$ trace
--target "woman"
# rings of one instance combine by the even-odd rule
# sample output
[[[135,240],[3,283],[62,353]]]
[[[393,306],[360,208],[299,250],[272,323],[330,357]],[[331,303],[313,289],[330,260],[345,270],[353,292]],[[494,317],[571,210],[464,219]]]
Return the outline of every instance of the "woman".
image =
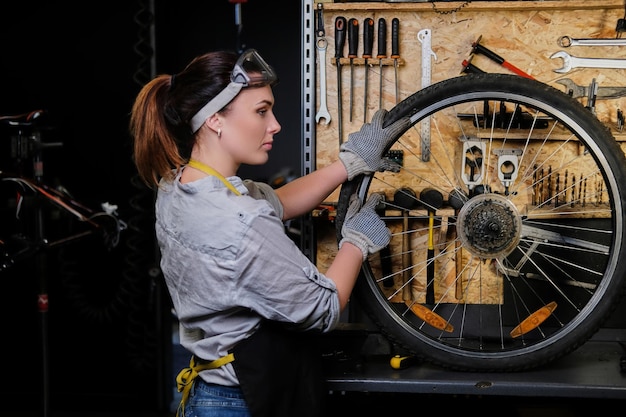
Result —
[[[356,199],[348,210],[336,259],[323,275],[284,232],[284,221],[310,212],[343,182],[359,174],[394,168],[382,155],[399,132],[409,128],[408,118],[383,129],[384,109],[358,132],[351,134],[335,162],[274,190],[269,185],[240,179],[236,174],[241,164],[264,164],[281,127],[274,115],[272,86],[277,82],[276,74],[254,49],[239,56],[226,52],[212,52],[195,58],[180,74],[159,76],[144,86],[132,107],[130,129],[134,139],[134,158],[139,174],[148,185],[158,188],[156,207],[156,235],[161,253],[161,268],[181,327],[180,342],[193,355],[189,367],[180,372],[177,379],[183,398],[177,414],[188,416],[318,416],[325,393],[309,335],[331,331],[339,323],[340,313],[347,304],[364,258],[389,244],[390,232],[374,210],[379,201],[373,198],[361,206]]]

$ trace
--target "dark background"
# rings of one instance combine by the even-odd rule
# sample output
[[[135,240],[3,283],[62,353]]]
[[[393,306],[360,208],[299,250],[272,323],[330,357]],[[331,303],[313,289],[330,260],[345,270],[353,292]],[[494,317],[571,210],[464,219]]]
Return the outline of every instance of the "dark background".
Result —
[[[154,57],[158,74],[178,72],[195,56],[211,49],[236,49],[242,44],[256,48],[275,67],[281,80],[274,90],[276,98],[275,112],[283,128],[276,139],[269,163],[262,167],[242,167],[241,176],[265,181],[283,169],[301,172],[301,1],[295,0],[249,0],[242,4],[243,33],[238,37],[233,3],[228,0],[155,0],[153,16],[150,1],[128,0],[94,3],[34,1],[14,2],[0,16],[0,116],[15,115],[43,108],[41,131],[43,142],[63,144],[43,150],[44,184],[67,189],[78,202],[97,209],[103,201],[117,205],[119,217],[128,225],[115,248],[107,248],[98,234],[40,251],[3,270],[4,242],[14,250],[14,236],[24,232],[27,240],[17,239],[18,244],[35,249],[42,243],[35,227],[35,216],[41,209],[45,241],[55,243],[89,228],[49,203],[41,206],[27,199],[20,212],[16,211],[16,190],[12,183],[0,182],[0,318],[3,346],[0,362],[0,415],[16,415],[9,410],[40,410],[46,398],[52,410],[168,411],[172,397],[171,342],[173,320],[168,298],[158,273],[152,214],[153,193],[138,181],[132,161],[132,143],[128,133],[129,110],[141,86],[151,78],[150,62]],[[29,176],[32,170],[30,158],[15,160],[10,149],[17,129],[0,121],[0,170],[2,175]],[[38,294],[49,294],[49,311],[38,312]],[[624,305],[610,325],[623,328]],[[149,38],[153,22],[155,39],[154,51]]]
[[[42,148],[43,184],[68,190],[76,202],[98,211],[103,201],[116,205],[119,218],[127,225],[117,246],[108,249],[98,233],[65,244],[64,239],[90,229],[60,208],[26,198],[19,213],[16,209],[16,192],[13,182],[0,183],[0,261],[20,248],[34,249],[32,254],[0,270],[0,320],[3,344],[0,410],[36,410],[43,407],[55,410],[77,410],[96,407],[102,410],[168,410],[173,378],[170,371],[172,322],[168,298],[158,275],[152,223],[153,192],[138,182],[132,160],[132,143],[128,133],[129,110],[140,87],[152,77],[150,62],[155,59],[157,74],[178,72],[196,55],[215,49],[256,48],[277,71],[281,81],[275,88],[275,112],[282,126],[267,166],[241,168],[241,176],[267,181],[284,168],[299,175],[301,168],[301,2],[293,0],[272,1],[250,0],[241,4],[243,32],[235,25],[235,5],[228,0],[124,1],[85,3],[36,1],[16,2],[0,15],[0,116],[18,115],[40,109],[44,111],[34,128],[0,123],[0,170],[3,176],[31,178],[34,153],[16,154],[12,147],[16,139],[37,129],[43,143],[63,145]],[[49,310],[38,311],[38,294],[49,296]],[[43,229],[34,227],[40,213]],[[150,36],[154,28],[154,50]]]

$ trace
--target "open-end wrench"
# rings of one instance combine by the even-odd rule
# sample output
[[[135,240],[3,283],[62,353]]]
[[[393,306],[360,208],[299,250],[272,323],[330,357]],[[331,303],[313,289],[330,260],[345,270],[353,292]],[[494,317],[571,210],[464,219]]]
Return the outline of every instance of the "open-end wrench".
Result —
[[[319,123],[322,118],[325,119],[325,124],[327,125],[331,122],[331,117],[327,107],[326,100],[327,96],[326,91],[326,57],[327,41],[325,37],[325,33],[323,17],[323,4],[319,3],[317,11],[316,31],[317,36],[316,45],[318,52],[318,57],[320,84],[320,107],[315,117],[316,123]]]
[[[319,55],[320,93],[320,106],[317,113],[315,117],[316,123],[319,123],[322,118],[325,119],[325,124],[327,125],[331,122],[331,117],[327,107],[326,98],[326,52],[327,42],[325,38],[321,38],[317,40],[317,47]]]
[[[622,69],[626,68],[626,59],[589,58],[582,58],[571,55],[563,51],[558,51],[550,56],[551,59],[560,58],[563,60],[563,67],[553,70],[555,73],[566,73],[575,68],[601,68]]]
[[[568,93],[574,98],[585,97],[589,97],[589,87],[575,84],[570,78],[562,78],[555,82],[565,86],[567,95]],[[608,99],[624,97],[626,96],[626,87],[598,87],[596,93],[596,99]]]

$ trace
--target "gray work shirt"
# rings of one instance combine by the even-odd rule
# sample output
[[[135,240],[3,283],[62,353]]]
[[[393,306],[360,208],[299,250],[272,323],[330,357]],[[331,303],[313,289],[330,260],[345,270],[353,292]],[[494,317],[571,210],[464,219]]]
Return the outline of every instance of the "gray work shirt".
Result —
[[[238,196],[227,188],[218,177],[209,176],[187,184],[180,183],[180,173],[172,183],[161,181],[156,202],[156,235],[161,253],[161,267],[180,326],[180,344],[199,358],[211,360],[224,356],[237,343],[253,333],[263,318],[283,322],[297,330],[331,331],[338,324],[340,316],[339,300],[334,282],[322,274],[287,235],[282,220],[282,207],[273,190],[266,184],[243,181],[238,176],[227,179],[242,195]],[[201,372],[200,376],[207,382],[225,385],[239,385],[231,363],[220,368]]]

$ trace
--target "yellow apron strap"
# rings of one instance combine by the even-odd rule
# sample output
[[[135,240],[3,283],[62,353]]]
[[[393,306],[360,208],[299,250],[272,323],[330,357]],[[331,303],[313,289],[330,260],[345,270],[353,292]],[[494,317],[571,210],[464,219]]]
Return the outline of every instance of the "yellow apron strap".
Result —
[[[198,364],[194,355],[192,355],[190,362],[189,367],[182,369],[179,373],[176,378],[178,392],[182,392],[182,398],[176,416],[179,417],[179,411],[184,412],[184,406],[189,395],[193,382],[200,372],[206,370],[215,369],[234,361],[234,354],[231,353],[222,357],[212,361]]]

